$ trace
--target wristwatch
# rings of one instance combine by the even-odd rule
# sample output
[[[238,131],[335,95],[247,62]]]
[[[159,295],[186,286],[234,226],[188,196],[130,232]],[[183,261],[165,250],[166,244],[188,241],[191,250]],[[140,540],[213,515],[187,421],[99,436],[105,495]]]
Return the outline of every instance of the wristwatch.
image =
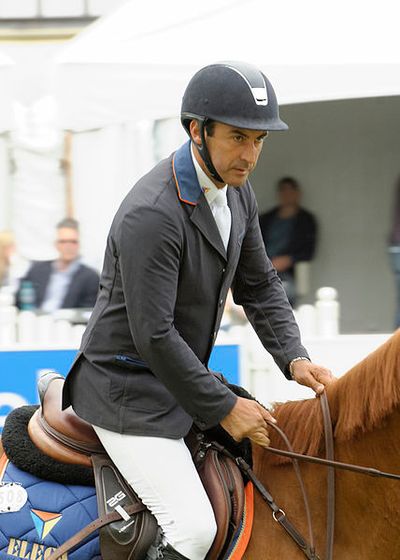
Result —
[[[288,367],[290,374],[293,380],[293,374],[292,367],[295,362],[302,361],[309,361],[311,360],[307,357],[303,356],[298,356],[291,360]]]

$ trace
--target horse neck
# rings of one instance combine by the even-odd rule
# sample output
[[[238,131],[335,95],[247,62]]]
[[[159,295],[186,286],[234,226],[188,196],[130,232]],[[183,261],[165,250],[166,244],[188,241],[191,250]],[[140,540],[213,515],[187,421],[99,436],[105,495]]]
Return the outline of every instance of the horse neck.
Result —
[[[400,409],[396,408],[393,412],[385,417],[380,424],[373,429],[362,433],[355,433],[351,439],[344,441],[339,440],[335,442],[336,452],[348,458],[349,462],[366,465],[383,471],[396,473],[400,474]]]
[[[363,475],[342,471],[336,471],[336,514],[334,555],[341,560],[353,560],[357,558],[364,560],[383,560],[389,558],[397,558],[396,554],[400,551],[400,537],[398,529],[400,522],[400,481],[373,478]],[[346,441],[335,441],[335,460],[376,468],[382,471],[400,473],[400,412],[396,409],[377,428]],[[283,508],[294,524],[301,528],[302,534],[306,536],[305,514],[301,496],[293,470],[290,465],[273,465],[267,451],[257,448],[254,454],[255,470],[260,479],[274,497],[279,506]],[[277,532],[276,524],[270,521],[270,512],[258,496],[256,504],[254,533],[247,558],[269,560],[279,557],[287,557],[300,560],[303,556],[284,534],[283,530]],[[322,466],[303,464],[301,468],[309,498],[317,547],[320,557],[324,557],[326,530],[326,469]],[[268,543],[263,550],[263,540]]]
[[[400,522],[400,481],[395,481],[384,478],[374,478],[342,471],[336,473],[336,510],[337,514],[336,531],[339,541],[335,544],[337,557],[347,560],[346,543],[350,539],[359,552],[354,556],[368,560],[380,560],[398,557],[400,549],[400,537],[398,529]],[[393,413],[387,416],[379,426],[374,429],[345,442],[337,442],[335,451],[337,460],[375,468],[381,471],[400,474],[400,413],[397,408]]]

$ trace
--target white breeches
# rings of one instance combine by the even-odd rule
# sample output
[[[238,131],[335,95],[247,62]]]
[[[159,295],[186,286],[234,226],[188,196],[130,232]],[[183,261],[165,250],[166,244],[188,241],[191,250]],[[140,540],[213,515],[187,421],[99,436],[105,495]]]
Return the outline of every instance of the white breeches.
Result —
[[[165,540],[175,549],[190,560],[203,560],[212,544],[216,533],[216,523],[211,505],[197,473],[189,451],[182,439],[172,439],[115,433],[96,426],[93,426],[107,452],[121,473],[155,517],[164,534]]]

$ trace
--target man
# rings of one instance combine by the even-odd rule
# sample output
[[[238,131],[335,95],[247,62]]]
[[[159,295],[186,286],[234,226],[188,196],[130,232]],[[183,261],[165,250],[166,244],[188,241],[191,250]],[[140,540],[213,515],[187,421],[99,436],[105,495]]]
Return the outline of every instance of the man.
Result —
[[[260,226],[265,246],[272,263],[282,281],[290,302],[293,306],[296,301],[296,293],[294,277],[294,267],[297,262],[313,260],[317,237],[317,222],[312,214],[300,206],[301,198],[301,189],[298,181],[291,177],[284,177],[278,181],[277,189],[279,202],[278,206],[260,216]]]
[[[56,261],[40,261],[34,262],[21,282],[21,286],[25,282],[31,282],[35,293],[34,307],[45,312],[50,313],[62,308],[92,308],[96,300],[99,284],[99,277],[96,271],[81,263],[79,256],[79,226],[77,221],[67,217],[56,225],[57,237],[55,245],[59,255]],[[17,305],[21,308],[21,287],[17,297]]]
[[[227,293],[232,284],[235,301],[243,305],[250,320],[265,345],[287,376],[320,391],[332,379],[329,371],[312,364],[300,342],[299,332],[280,281],[266,255],[259,227],[256,202],[247,178],[255,166],[268,130],[285,129],[286,125],[280,120],[274,91],[266,77],[250,65],[238,63],[220,64],[206,66],[191,79],[183,98],[181,118],[191,140],[140,180],[125,198],[114,219],[108,238],[99,296],[83,340],[80,352],[66,380],[63,406],[72,405],[77,414],[93,424],[104,446],[124,476],[156,517],[165,537],[157,558],[203,560],[215,536],[215,522],[212,510],[183,439],[194,421],[201,430],[220,424],[238,441],[246,437],[263,446],[269,445],[267,422],[272,416],[256,402],[237,397],[207,366],[219,326]]]

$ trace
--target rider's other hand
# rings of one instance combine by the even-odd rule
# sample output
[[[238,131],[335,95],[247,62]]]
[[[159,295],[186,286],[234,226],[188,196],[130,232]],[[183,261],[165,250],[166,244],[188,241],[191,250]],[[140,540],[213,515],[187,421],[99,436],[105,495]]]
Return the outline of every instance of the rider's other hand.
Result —
[[[269,412],[256,401],[238,397],[238,398],[232,410],[220,423],[223,428],[237,441],[241,441],[245,437],[249,438],[252,442],[256,443],[264,447],[268,447],[270,443],[267,420],[276,424],[276,421]]]

